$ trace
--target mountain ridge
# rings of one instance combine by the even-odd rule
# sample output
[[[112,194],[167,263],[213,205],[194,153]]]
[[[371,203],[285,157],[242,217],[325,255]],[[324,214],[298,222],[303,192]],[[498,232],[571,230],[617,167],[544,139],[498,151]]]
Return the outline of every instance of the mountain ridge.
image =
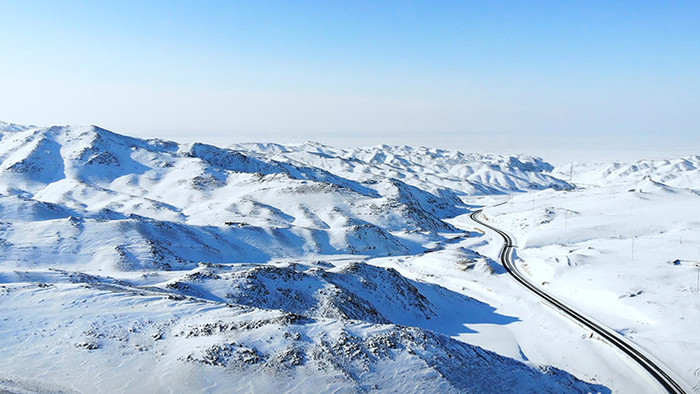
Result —
[[[63,389],[62,382],[83,391],[111,391],[118,387],[135,391],[166,387],[193,390],[209,387],[226,393],[233,383],[263,389],[316,391],[320,386],[332,390],[426,390],[437,387],[452,392],[518,387],[523,390],[608,391],[606,387],[586,382],[558,369],[509,358],[454,338],[474,331],[464,323],[510,325],[518,320],[477,299],[433,283],[408,278],[396,270],[368,262],[447,254],[460,273],[490,276],[500,275],[480,253],[458,246],[461,241],[478,242],[482,234],[452,223],[470,211],[463,198],[473,191],[480,195],[549,188],[560,190],[571,186],[547,174],[551,169],[541,158],[468,156],[440,150],[404,148],[406,157],[392,148],[381,154],[375,150],[343,151],[313,143],[316,153],[303,151],[293,157],[273,152],[294,152],[293,148],[269,144],[269,151],[224,148],[198,143],[186,144],[125,136],[94,126],[36,128],[0,123],[0,312],[12,320],[0,333],[2,349],[0,387],[30,381],[20,387],[49,387],[47,391]],[[52,365],[28,377],[28,365]],[[454,182],[461,172],[476,174],[472,180]],[[168,383],[152,376],[172,378]],[[452,174],[450,164],[461,168]]]

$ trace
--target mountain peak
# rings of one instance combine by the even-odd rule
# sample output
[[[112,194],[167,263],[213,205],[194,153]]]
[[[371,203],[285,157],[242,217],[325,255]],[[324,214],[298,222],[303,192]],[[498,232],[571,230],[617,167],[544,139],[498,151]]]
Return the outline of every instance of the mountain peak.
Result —
[[[36,128],[36,126],[30,125],[23,125],[12,123],[5,122],[0,120],[0,131],[12,132],[28,130],[29,129]]]

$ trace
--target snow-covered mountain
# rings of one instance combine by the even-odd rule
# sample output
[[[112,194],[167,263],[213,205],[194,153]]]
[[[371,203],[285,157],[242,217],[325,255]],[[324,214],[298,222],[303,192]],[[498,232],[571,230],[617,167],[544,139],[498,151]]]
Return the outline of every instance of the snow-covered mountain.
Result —
[[[490,391],[607,392],[606,386],[581,381],[570,374],[528,359],[521,348],[515,360],[466,342],[463,335],[476,332],[468,324],[509,325],[521,321],[468,294],[467,287],[409,277],[386,265],[429,256],[440,256],[457,276],[485,279],[503,274],[498,265],[473,248],[489,248],[482,234],[458,220],[470,211],[463,198],[534,189],[568,190],[572,186],[548,173],[553,168],[539,158],[482,156],[422,148],[388,147],[344,150],[313,144],[286,146],[269,144],[240,145],[227,149],[213,146],[131,138],[96,127],[57,126],[46,128],[0,123],[0,314],[5,318],[0,328],[0,389],[12,391],[104,391],[201,390],[225,392],[254,390],[317,391],[351,390],[479,392]]]
[[[425,147],[395,146],[384,145],[366,148],[340,149],[316,143],[311,142],[300,145],[256,144],[236,144],[232,148],[246,151],[256,155],[293,163],[301,163],[325,169],[334,173],[341,173],[349,178],[360,181],[380,180],[389,178],[398,179],[406,183],[438,195],[450,192],[465,195],[499,194],[512,192],[550,188],[557,190],[571,189],[571,185],[551,175],[553,166],[539,158],[524,155],[504,156],[465,153]]]
[[[304,153],[305,162],[276,155],[275,150],[293,150],[276,144],[250,151],[224,149],[198,143],[180,145],[169,141],[132,139],[97,127],[63,127],[37,128],[4,124],[0,149],[0,208],[15,220],[3,227],[3,239],[14,248],[8,248],[6,258],[18,267],[45,258],[57,259],[67,267],[117,266],[121,269],[179,269],[195,267],[197,262],[264,262],[271,258],[326,254],[404,254],[421,250],[421,244],[439,238],[436,233],[457,231],[442,220],[465,212],[461,190],[443,186],[459,176],[445,166],[451,163],[473,179],[460,185],[490,194],[523,187],[564,188],[569,186],[544,172],[552,167],[538,159],[480,157],[440,151],[427,155],[406,147],[386,150],[393,159],[376,163],[379,148],[342,154],[344,158],[313,160],[314,154]],[[330,165],[337,161],[358,167],[357,173]],[[37,235],[29,241],[22,236],[30,226]],[[402,163],[404,170],[385,171]],[[331,152],[342,153],[325,147],[327,157]],[[110,240],[98,243],[96,236]],[[444,168],[439,174],[431,168]],[[425,188],[411,186],[408,180]]]
[[[649,180],[680,188],[698,188],[698,179],[700,179],[700,156],[696,155],[676,159],[656,160],[640,160],[633,162],[593,163],[577,163],[557,169],[554,173],[559,173],[561,177],[568,179],[573,174],[574,183],[585,185],[603,185],[617,183],[634,183]]]
[[[159,269],[192,268],[199,262],[262,262],[274,257],[302,256],[311,253],[330,253],[400,254],[421,248],[417,241],[434,238],[437,231],[455,231],[439,218],[464,210],[461,201],[444,199],[411,187],[397,180],[389,180],[372,185],[365,185],[319,169],[252,157],[239,152],[201,144],[182,145],[160,140],[145,141],[118,135],[97,127],[56,127],[41,129],[13,127],[3,133],[0,148],[0,189],[3,211],[17,220],[3,228],[4,241],[13,245],[5,257],[20,266],[40,258],[57,258],[72,267],[110,264],[125,269],[155,268]],[[38,235],[26,243],[22,236],[27,225]],[[96,235],[101,238],[109,242],[97,242]]]

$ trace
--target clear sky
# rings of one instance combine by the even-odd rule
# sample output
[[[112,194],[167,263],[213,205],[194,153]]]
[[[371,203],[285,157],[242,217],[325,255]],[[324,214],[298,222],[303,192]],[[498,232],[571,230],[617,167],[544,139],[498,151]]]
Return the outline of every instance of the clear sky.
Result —
[[[659,155],[700,154],[700,1],[539,0],[485,1],[193,1],[66,1],[0,0],[0,120],[27,124],[96,124],[125,134],[182,140],[201,140],[224,145],[244,141],[301,142],[311,140],[341,146],[406,143],[478,151],[536,153],[585,151],[603,155],[623,149]]]

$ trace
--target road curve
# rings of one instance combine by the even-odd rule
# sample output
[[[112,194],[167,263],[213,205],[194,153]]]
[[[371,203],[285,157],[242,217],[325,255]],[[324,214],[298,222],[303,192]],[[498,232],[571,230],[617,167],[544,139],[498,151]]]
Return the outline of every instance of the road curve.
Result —
[[[513,258],[514,245],[510,236],[505,232],[488,224],[479,218],[482,213],[481,209],[470,214],[470,218],[477,223],[498,233],[504,240],[504,245],[499,254],[499,259],[506,270],[514,279],[549,303],[556,309],[565,314],[582,325],[590,329],[603,338],[612,346],[616,347],[640,365],[670,393],[686,393],[684,389],[659,366],[640,350],[634,347],[612,330],[605,327],[593,321],[589,318],[579,313],[536,286],[523,275],[514,263]]]

